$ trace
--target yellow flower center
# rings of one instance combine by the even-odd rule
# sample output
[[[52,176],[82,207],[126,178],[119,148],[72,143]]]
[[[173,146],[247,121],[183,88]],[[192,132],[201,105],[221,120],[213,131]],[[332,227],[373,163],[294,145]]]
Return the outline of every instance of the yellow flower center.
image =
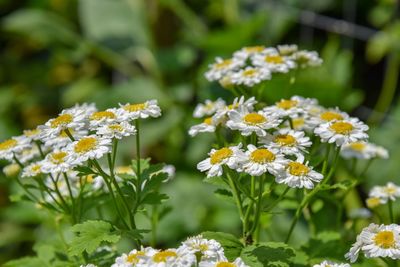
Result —
[[[263,149],[257,149],[252,152],[250,156],[251,160],[254,162],[262,164],[266,163],[271,162],[274,160],[275,160],[275,154],[270,151],[267,149],[261,148]]]
[[[6,140],[0,143],[0,150],[7,150],[16,146],[19,143],[14,139],[10,139]]]
[[[36,135],[40,133],[40,130],[38,129],[34,129],[32,130],[25,130],[23,131],[24,135],[28,137]]]
[[[284,61],[282,57],[278,55],[267,55],[265,58],[265,62],[272,64],[282,64]]]
[[[239,104],[235,103],[237,104],[232,104],[228,105],[228,109],[231,110],[235,109],[239,107]]]
[[[221,162],[225,159],[230,157],[231,155],[232,157],[233,151],[229,148],[225,147],[215,151],[210,157],[210,161],[212,165],[217,164]]]
[[[298,101],[294,100],[286,100],[284,99],[279,102],[275,104],[280,108],[287,110],[291,108],[296,106],[298,103]]]
[[[123,131],[123,127],[119,124],[110,124],[112,125],[108,125],[108,128],[113,131],[123,132],[121,131]]]
[[[218,262],[215,267],[234,267],[236,266],[232,263],[226,262]]]
[[[345,135],[350,133],[353,129],[353,125],[347,122],[338,121],[340,122],[338,122],[333,123],[330,127],[331,129],[338,134],[340,134]]]
[[[212,125],[212,117],[207,117],[209,118],[205,118],[203,122],[204,123],[208,125]]]
[[[153,257],[153,261],[157,262],[158,263],[162,262],[166,262],[168,257],[177,257],[177,254],[173,251],[165,250],[167,251],[163,251],[156,253]]]
[[[64,160],[67,155],[67,153],[65,152],[56,152],[51,154],[51,161],[56,164],[60,164],[64,162]]]
[[[336,112],[328,111],[327,111],[320,114],[320,118],[325,121],[339,120],[343,120],[343,116],[340,114]]]
[[[228,59],[224,60],[220,62],[219,62],[214,65],[216,69],[222,69],[227,67],[231,65],[233,61],[231,60],[233,59]]]
[[[244,50],[248,53],[257,53],[261,52],[266,48],[263,46],[254,46],[250,47],[245,47]]]
[[[98,112],[94,112],[90,117],[91,120],[95,120],[108,119],[115,119],[116,117],[116,116],[113,112],[109,111],[100,111]]]
[[[295,129],[302,128],[300,127],[304,126],[305,122],[304,118],[294,118],[296,119],[292,119],[293,126]]]
[[[52,120],[50,124],[51,126],[51,128],[55,128],[59,126],[65,125],[72,122],[73,120],[73,116],[69,114],[64,114],[60,115],[56,118]]]
[[[249,77],[249,76],[253,76],[257,74],[259,72],[255,69],[248,69],[244,71],[243,70],[243,75]]]
[[[309,173],[310,169],[306,166],[303,164],[296,162],[290,162],[288,165],[288,169],[290,174],[296,176],[301,176],[306,175]]]
[[[96,147],[97,141],[97,139],[93,137],[87,137],[80,140],[76,143],[74,147],[74,151],[77,153],[85,153],[92,150]]]
[[[63,130],[61,131],[59,136],[65,138],[69,138],[69,137],[66,132],[67,131]],[[76,132],[72,129],[68,128],[69,133],[72,135]]]
[[[380,205],[381,203],[381,202],[380,198],[376,197],[370,197],[372,198],[368,198],[366,201],[367,207],[370,208],[374,208]]]
[[[199,246],[199,250],[203,252],[208,250],[209,249],[207,244],[200,244]]]
[[[249,113],[244,116],[244,119],[245,123],[253,125],[260,124],[266,122],[267,120],[263,115],[256,113]]]
[[[31,167],[31,170],[35,173],[39,173],[41,169],[41,166],[38,164],[34,165]]]
[[[123,109],[129,112],[137,112],[143,110],[147,107],[147,104],[145,103],[141,103],[137,104],[132,104],[124,106]]]
[[[362,151],[366,148],[366,144],[364,143],[359,142],[355,142],[350,144],[351,149],[353,149],[353,150],[361,152]]]
[[[392,187],[390,187],[386,186],[384,189],[384,190],[387,194],[392,195],[396,193],[396,188]]]
[[[282,134],[284,135],[277,135],[274,140],[274,142],[280,144],[278,145],[287,146],[292,146],[296,144],[296,140],[292,135],[286,134]]]
[[[85,176],[87,182],[89,183],[93,183],[94,179],[94,174],[90,174]]]
[[[375,244],[376,245],[380,247],[385,249],[394,248],[395,246],[395,240],[394,235],[392,231],[381,231],[374,236],[373,240]]]
[[[127,257],[127,262],[136,264],[139,261],[138,256],[144,256],[145,254],[145,252],[141,251],[137,251],[139,252],[129,254]]]

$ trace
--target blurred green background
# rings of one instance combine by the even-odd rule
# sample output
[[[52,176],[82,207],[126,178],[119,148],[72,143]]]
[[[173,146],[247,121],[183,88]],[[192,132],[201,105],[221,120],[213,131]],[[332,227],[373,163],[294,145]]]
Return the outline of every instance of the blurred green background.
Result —
[[[400,50],[400,26],[398,2],[394,0],[361,1],[357,0],[338,1],[334,0],[307,1],[303,0],[157,0],[0,0],[0,140],[19,134],[23,129],[32,128],[54,116],[63,108],[84,102],[95,102],[100,109],[115,106],[119,103],[136,102],[153,98],[158,99],[164,114],[160,119],[145,122],[143,139],[144,153],[154,161],[172,164],[177,168],[177,176],[165,189],[172,198],[167,204],[174,208],[161,224],[159,232],[159,246],[176,244],[187,236],[206,230],[217,230],[235,233],[240,229],[234,206],[214,196],[214,187],[202,182],[203,177],[194,166],[205,157],[213,140],[205,134],[192,139],[187,136],[188,127],[196,122],[191,115],[196,104],[208,98],[224,97],[228,102],[233,97],[218,85],[208,83],[202,75],[215,56],[227,57],[234,51],[244,46],[257,45],[298,44],[300,48],[319,51],[324,60],[323,66],[300,73],[291,93],[318,98],[324,106],[337,106],[370,123],[372,127],[372,141],[390,148],[391,160],[377,163],[370,169],[368,184],[382,183],[388,180],[399,181],[400,137],[400,107],[397,103]],[[55,226],[46,213],[32,208],[31,203],[11,203],[7,195],[19,190],[15,184],[2,175],[0,179],[0,264],[9,259],[31,254],[33,241],[49,239]],[[272,80],[268,97],[273,100],[283,98],[279,80]],[[125,145],[120,164],[126,164],[135,152]],[[279,219],[283,228],[288,227],[284,217]],[[279,240],[279,230],[269,237]]]

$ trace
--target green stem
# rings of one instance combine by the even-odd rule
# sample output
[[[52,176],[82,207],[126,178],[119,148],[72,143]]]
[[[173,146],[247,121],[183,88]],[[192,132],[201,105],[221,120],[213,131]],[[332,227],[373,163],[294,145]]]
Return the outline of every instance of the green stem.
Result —
[[[157,242],[157,227],[159,218],[158,215],[158,205],[154,205],[153,208],[151,218],[151,229],[152,227],[151,236],[151,246],[154,247],[156,246]]]
[[[226,168],[225,171],[227,174],[229,186],[230,186],[239,212],[240,218],[243,224],[244,216],[243,207],[239,192],[235,182],[232,177],[228,168]]]
[[[45,155],[40,144],[40,141],[35,141],[36,146],[37,145],[41,158],[44,159],[45,157]]]
[[[58,196],[65,207],[65,209],[68,213],[70,212],[70,208],[68,204],[67,203],[59,190],[57,183],[57,181],[59,177],[60,176],[57,176],[57,180],[56,181],[52,175],[49,175],[54,186],[54,189],[57,195]]]
[[[67,127],[65,130],[64,128],[64,131],[71,140],[71,141],[75,141],[75,139]]]
[[[254,222],[252,227],[249,233],[251,236],[255,231],[257,227],[258,227],[261,214],[262,201],[262,197],[264,188],[264,181],[265,175],[262,175],[259,179],[259,191],[256,207],[256,212]],[[258,240],[258,239],[259,238],[255,239]]]
[[[327,167],[329,161],[329,157],[331,145],[329,143],[326,149],[325,159],[324,160],[322,170],[322,174],[325,175]]]
[[[74,200],[72,189],[70,184],[69,179],[66,173],[63,173],[63,176],[67,185],[68,190],[71,200],[71,215],[73,223],[74,224],[76,223],[76,219],[75,198]]]
[[[284,197],[288,192],[291,189],[289,188],[291,187],[287,186],[283,193],[268,207],[265,210],[265,212],[268,212],[272,210]]]
[[[389,215],[390,223],[394,223],[393,207],[393,204],[391,199],[389,199],[388,202]]]

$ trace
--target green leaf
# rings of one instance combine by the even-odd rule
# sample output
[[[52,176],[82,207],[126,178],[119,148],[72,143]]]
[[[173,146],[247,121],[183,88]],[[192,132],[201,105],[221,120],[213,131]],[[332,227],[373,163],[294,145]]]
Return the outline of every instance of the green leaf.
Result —
[[[292,266],[292,261],[296,254],[294,249],[283,243],[277,242],[269,242],[265,243],[262,243],[258,245],[254,245],[245,247],[242,251],[240,256],[247,265],[254,267],[272,266],[277,267],[287,267]]]
[[[89,167],[85,166],[78,166],[73,169],[79,173],[78,175],[80,176],[83,176],[92,174],[96,173]]]
[[[39,267],[48,266],[45,262],[40,259],[36,257],[24,257],[19,259],[10,261],[4,264],[3,266],[6,267],[22,267],[20,266],[29,267]]]
[[[111,232],[113,226],[109,223],[104,221],[95,220],[91,220],[85,222],[81,224],[77,224],[72,227],[72,231],[77,234],[72,240],[69,252],[73,255],[79,255],[85,251],[91,253],[95,251],[103,242],[112,243],[116,243],[120,238],[120,236]]]
[[[339,260],[343,260],[343,256],[346,252],[346,247],[341,240],[341,236],[339,233],[331,231],[325,231],[320,233],[316,236],[311,238],[307,245],[301,249],[308,254],[310,258],[330,258]]]
[[[221,232],[203,232],[202,234],[204,238],[209,239],[213,239],[217,241],[221,244],[224,249],[225,255],[228,259],[228,260],[233,261],[238,257],[239,257],[241,252],[243,248],[243,244],[234,236],[230,234]]]
[[[214,194],[219,198],[223,200],[232,201],[234,201],[232,193],[228,190],[224,189],[218,189],[214,191]]]
[[[157,192],[153,192],[149,193],[142,199],[141,204],[159,205],[160,204],[164,201],[168,199],[169,199],[168,195],[159,193]]]

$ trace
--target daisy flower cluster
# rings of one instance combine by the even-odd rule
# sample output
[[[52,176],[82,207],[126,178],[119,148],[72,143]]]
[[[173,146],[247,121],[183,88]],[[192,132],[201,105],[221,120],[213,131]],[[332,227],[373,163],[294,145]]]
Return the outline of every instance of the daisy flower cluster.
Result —
[[[352,117],[337,108],[323,108],[316,99],[294,96],[289,99],[283,99],[270,106],[266,106],[261,109],[256,110],[257,102],[254,97],[246,100],[243,96],[234,99],[233,104],[227,104],[221,98],[215,101],[207,100],[204,104],[200,104],[194,109],[194,118],[204,118],[202,123],[192,126],[189,130],[190,136],[195,136],[200,133],[214,133],[218,136],[223,129],[239,133],[240,137],[233,140],[242,140],[234,145],[226,145],[210,151],[208,158],[199,163],[197,167],[201,171],[206,172],[208,177],[219,176],[223,175],[225,166],[235,171],[253,176],[259,176],[268,173],[276,177],[276,182],[286,184],[291,187],[312,189],[315,183],[319,183],[323,178],[322,174],[316,171],[309,165],[310,149],[313,144],[312,140],[320,139],[322,143],[332,144],[343,152],[343,157],[348,155],[348,147],[355,147],[359,145],[368,146],[368,158],[377,157],[388,157],[386,149],[366,142],[368,126],[358,119]]]
[[[217,57],[214,63],[209,65],[209,70],[205,73],[205,77],[210,81],[219,81],[224,87],[235,86],[239,86],[252,87],[263,82],[271,79],[274,73],[287,73],[293,70],[301,68],[314,67],[322,64],[322,60],[315,51],[298,50],[297,45],[280,45],[277,47],[255,46],[251,47],[245,47],[233,53],[232,58],[224,59]]]
[[[382,224],[380,225],[372,223],[367,227],[363,229],[361,233],[357,236],[356,241],[352,246],[349,252],[344,256],[353,263],[358,259],[360,252],[362,252],[366,258],[375,258],[379,257],[386,258],[390,258],[396,260],[400,260],[400,226],[396,224],[384,225]]]
[[[133,104],[121,104],[116,108],[111,108],[104,110],[98,110],[94,104],[84,104],[65,109],[56,117],[49,120],[44,124],[32,130],[25,130],[22,135],[11,138],[0,143],[0,159],[8,160],[11,164],[5,167],[2,171],[9,176],[16,176],[19,172],[23,182],[20,182],[29,197],[36,202],[56,204],[64,208],[63,199],[69,197],[73,198],[80,194],[84,185],[91,185],[94,193],[98,189],[110,190],[110,187],[105,187],[104,174],[115,177],[117,181],[122,181],[120,175],[125,173],[115,166],[115,160],[118,141],[125,137],[136,135],[138,130],[136,126],[139,119],[154,118],[161,116],[161,111],[156,99],[141,103]],[[30,181],[37,181],[41,195],[35,194],[23,184]],[[93,174],[83,175],[76,169],[83,166],[94,169]],[[108,166],[104,166],[97,161],[106,156],[109,158]],[[37,201],[41,197],[43,201]],[[132,172],[132,168],[128,167]]]
[[[241,258],[237,258],[233,261],[229,261],[224,254],[224,250],[220,243],[212,239],[206,239],[201,235],[190,237],[177,248],[172,248],[163,250],[155,249],[151,247],[143,247],[139,250],[135,249],[116,258],[114,263],[110,267],[192,267],[196,266],[203,267],[249,267],[242,260]]]
[[[385,204],[389,202],[390,201],[396,201],[397,198],[400,198],[400,186],[398,186],[392,182],[388,182],[385,186],[375,186],[371,189],[369,193],[369,197],[367,198],[366,203],[369,208],[374,208],[383,204]]]

